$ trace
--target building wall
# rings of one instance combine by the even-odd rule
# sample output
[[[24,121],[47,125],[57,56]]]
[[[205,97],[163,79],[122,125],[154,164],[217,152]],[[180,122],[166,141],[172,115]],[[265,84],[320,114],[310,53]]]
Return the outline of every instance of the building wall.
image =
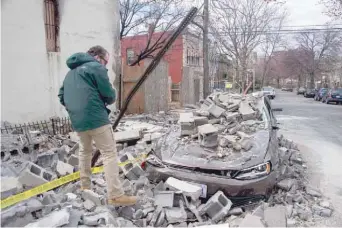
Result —
[[[180,35],[175,41],[172,46],[167,52],[163,58],[169,65],[168,72],[171,77],[173,83],[180,83],[182,76],[182,71],[183,61],[182,63],[183,55],[183,39]],[[139,54],[146,47],[148,40],[148,35],[138,35],[126,37],[121,40],[121,54],[123,58],[122,65],[127,65],[127,49],[133,49],[135,55]],[[161,33],[154,33],[153,36],[152,41],[159,38],[161,35]],[[170,35],[165,33],[164,36]],[[156,54],[156,52],[152,54]]]
[[[61,116],[66,115],[64,108],[59,104],[57,94],[68,69],[65,64],[66,59],[75,52],[84,52],[93,45],[101,45],[118,58],[120,54],[118,37],[119,21],[118,2],[109,0],[59,0],[60,26],[59,44],[61,52],[55,53],[47,53],[46,48],[44,20],[44,0],[2,0],[2,59],[1,108],[2,119],[13,123],[47,119],[53,116]],[[113,62],[113,56],[108,65],[110,78],[112,82],[115,76],[112,70]]]
[[[148,113],[152,113],[160,111],[168,111],[169,88],[168,65],[166,61],[162,60],[155,69],[148,77],[144,83],[139,89],[133,97],[127,109],[126,113],[129,114]],[[123,73],[122,88],[122,103],[124,103],[127,98],[129,93],[134,87],[147,67],[151,61],[150,59],[144,59],[139,65],[131,66],[123,65],[122,71]]]
[[[180,94],[181,94],[181,103],[182,105],[189,104],[195,104],[200,101],[199,100],[203,98],[203,71],[193,67],[184,67],[183,69],[183,73],[184,75],[182,79]]]

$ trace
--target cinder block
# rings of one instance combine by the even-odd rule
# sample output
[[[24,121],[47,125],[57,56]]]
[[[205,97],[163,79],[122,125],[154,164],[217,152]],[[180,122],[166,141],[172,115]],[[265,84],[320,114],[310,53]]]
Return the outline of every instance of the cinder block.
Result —
[[[94,192],[90,190],[86,190],[88,189],[82,191],[82,198],[85,200],[89,200],[93,202],[98,206],[102,205],[102,202],[103,196],[101,196]]]
[[[61,161],[57,161],[56,167],[56,171],[59,176],[62,176],[73,173],[74,171],[74,167],[72,165],[65,163]]]
[[[70,157],[67,158],[67,162],[65,162],[73,166],[74,166],[74,167],[79,165],[79,161],[78,156],[77,156],[73,154],[71,154]]]
[[[14,194],[19,190],[22,188],[21,184],[19,183],[18,178],[12,177],[2,177],[1,180],[1,199],[7,198],[8,197]]]
[[[174,196],[174,192],[170,191],[159,191],[154,194],[155,203],[157,206],[166,207],[173,207]]]
[[[28,161],[28,165],[26,168],[20,175],[18,179],[21,184],[27,187],[34,187],[43,184],[52,180],[56,178],[56,175],[49,172],[41,167],[38,166],[33,163],[29,162]]]
[[[127,164],[122,167],[122,168],[124,175],[130,180],[138,180],[140,176],[144,175],[145,173],[140,166],[141,165],[130,163]]]
[[[204,124],[206,125],[199,126],[198,129],[198,133],[200,144],[201,146],[205,147],[209,147],[209,148],[218,146],[218,129],[211,124]]]
[[[226,197],[222,191],[218,191],[213,195],[201,209],[199,214],[207,214],[213,221],[217,222],[219,221],[227,215],[232,205],[232,202]]]
[[[209,121],[207,117],[201,117],[195,116],[194,118],[195,126],[197,127],[203,125],[208,124],[208,120]]]
[[[196,133],[196,129],[195,122],[194,118],[193,113],[180,113],[179,124],[180,122],[181,130],[181,136],[192,135]]]
[[[202,192],[202,188],[197,185],[194,185],[194,184],[171,177],[169,177],[165,183],[166,190],[168,187],[171,191],[172,190],[182,191],[184,195],[191,197],[194,200],[198,199],[201,196]]]
[[[248,102],[241,102],[240,104],[239,111],[241,115],[243,120],[245,121],[246,120],[250,120],[255,118],[255,112],[250,106]]]

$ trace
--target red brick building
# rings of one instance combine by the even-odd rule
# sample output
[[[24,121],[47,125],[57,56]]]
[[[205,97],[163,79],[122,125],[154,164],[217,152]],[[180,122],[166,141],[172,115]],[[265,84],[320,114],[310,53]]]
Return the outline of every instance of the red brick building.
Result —
[[[169,64],[169,75],[171,78],[173,84],[179,84],[182,80],[183,66],[202,66],[202,53],[200,50],[200,42],[198,38],[191,37],[183,34],[176,39],[172,46],[165,55],[163,59]],[[123,60],[122,64],[127,64],[131,63],[140,52],[146,47],[148,40],[148,34],[138,35],[134,36],[126,37],[121,40],[121,55]],[[167,37],[171,32],[165,32],[164,34],[161,32],[152,34],[152,46],[154,40],[159,39],[161,35]]]

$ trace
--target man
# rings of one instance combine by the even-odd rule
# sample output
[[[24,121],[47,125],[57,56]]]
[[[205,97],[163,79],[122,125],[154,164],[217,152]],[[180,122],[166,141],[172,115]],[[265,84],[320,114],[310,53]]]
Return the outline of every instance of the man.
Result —
[[[64,105],[69,115],[74,129],[77,133],[80,139],[79,162],[81,185],[81,189],[91,189],[91,182],[90,178],[91,174],[92,142],[94,140],[97,147],[101,152],[103,157],[104,169],[107,185],[108,203],[118,206],[125,206],[135,204],[137,200],[135,196],[129,196],[125,195],[119,178],[119,169],[117,163],[116,145],[112,128],[109,120],[106,106],[114,103],[115,99],[115,91],[110,84],[106,68],[109,58],[109,54],[102,46],[96,46],[89,49],[88,53],[77,53],[68,58],[66,63],[70,70],[66,76],[58,94],[61,104]]]

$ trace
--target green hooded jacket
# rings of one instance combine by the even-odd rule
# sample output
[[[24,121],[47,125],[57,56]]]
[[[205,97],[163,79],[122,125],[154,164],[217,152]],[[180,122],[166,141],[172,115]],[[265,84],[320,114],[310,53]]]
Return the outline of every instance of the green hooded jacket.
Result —
[[[73,128],[76,132],[80,132],[95,129],[110,123],[108,116],[109,110],[105,107],[115,102],[115,90],[113,89],[108,77],[107,69],[94,58],[90,55],[86,53],[77,53],[68,58],[66,63],[70,70],[67,74],[58,95],[61,104],[64,105],[70,117]]]

